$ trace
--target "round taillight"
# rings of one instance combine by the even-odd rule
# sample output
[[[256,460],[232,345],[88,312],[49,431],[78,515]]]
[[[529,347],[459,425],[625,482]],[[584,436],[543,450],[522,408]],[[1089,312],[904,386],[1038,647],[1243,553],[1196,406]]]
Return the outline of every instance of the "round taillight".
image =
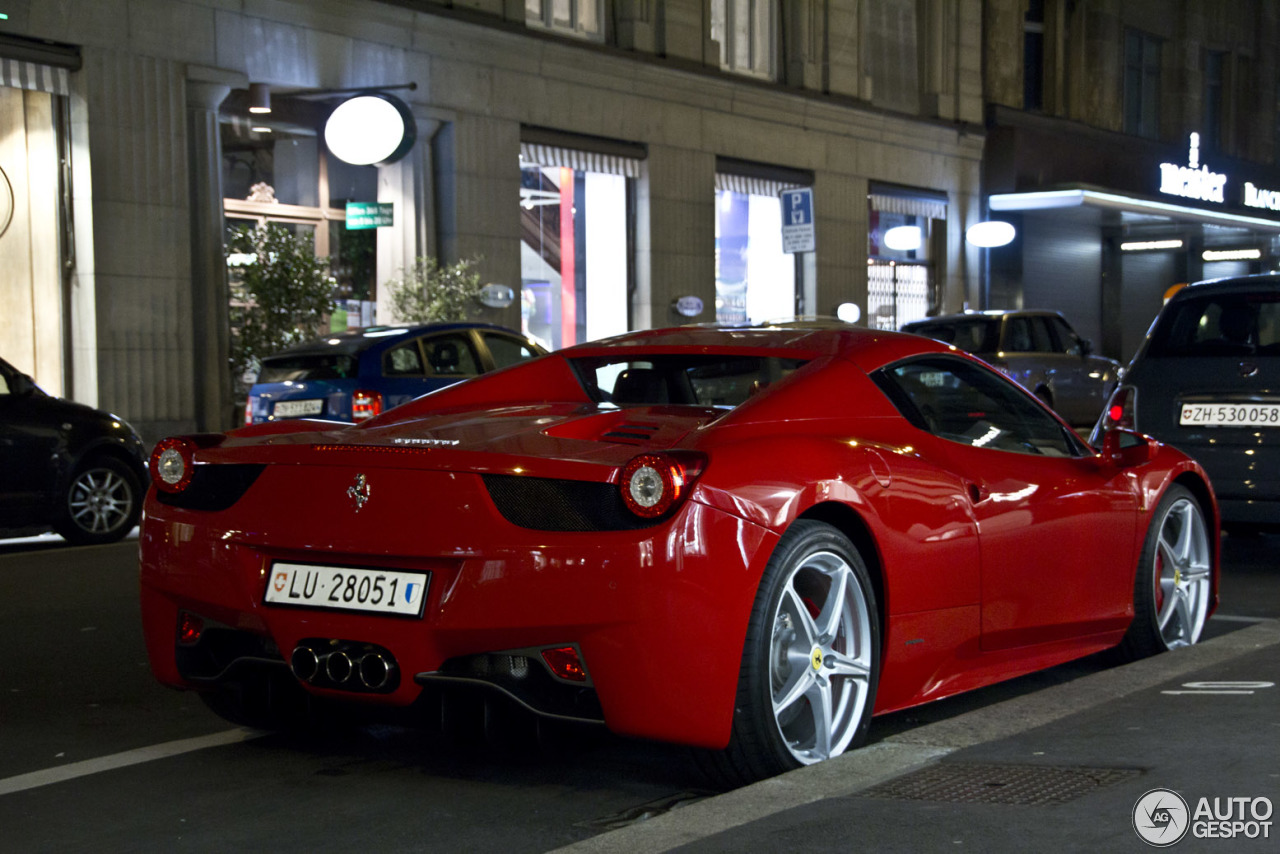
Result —
[[[150,471],[152,479],[157,488],[164,491],[174,493],[184,490],[189,484],[193,473],[195,444],[183,438],[172,437],[161,440],[155,447],[150,458]]]
[[[684,496],[689,480],[684,462],[663,454],[642,454],[632,459],[623,469],[621,480],[621,490],[624,503],[631,512],[642,518],[656,518],[664,514]]]

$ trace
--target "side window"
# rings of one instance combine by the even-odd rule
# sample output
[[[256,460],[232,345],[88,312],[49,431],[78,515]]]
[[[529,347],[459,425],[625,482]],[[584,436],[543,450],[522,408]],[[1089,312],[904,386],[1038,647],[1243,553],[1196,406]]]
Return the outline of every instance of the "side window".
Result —
[[[424,375],[423,367],[417,341],[409,341],[386,352],[383,357],[383,375],[390,377],[420,377]]]
[[[474,376],[480,373],[478,360],[468,336],[464,333],[446,333],[420,339],[429,366],[428,375],[440,377],[461,377]]]
[[[1032,336],[1029,319],[1024,317],[1010,317],[1005,320],[1004,338],[1001,349],[1005,351],[1019,353],[1033,351]]]
[[[1060,318],[1054,317],[1049,319],[1051,330],[1056,337],[1056,350],[1071,355],[1078,356],[1082,355],[1080,339],[1068,325]]]
[[[903,415],[916,426],[944,439],[971,446],[1017,453],[1062,457],[1083,454],[1082,446],[1070,438],[1062,425],[1010,382],[980,366],[960,360],[934,357],[913,360],[881,369],[875,376],[876,381]]]
[[[537,356],[539,354],[522,340],[509,336],[492,333],[484,333],[484,339],[491,355],[496,368],[503,368]]]
[[[1048,324],[1048,318],[1042,317],[1033,317],[1028,318],[1032,339],[1032,351],[1043,353],[1053,353],[1057,350],[1052,341]]]

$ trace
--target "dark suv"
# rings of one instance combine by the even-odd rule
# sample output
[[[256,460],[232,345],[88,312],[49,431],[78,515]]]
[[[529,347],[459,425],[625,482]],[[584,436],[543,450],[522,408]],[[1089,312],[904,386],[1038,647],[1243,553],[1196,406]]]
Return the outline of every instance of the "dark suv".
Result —
[[[1079,337],[1059,312],[1040,310],[975,312],[937,317],[905,324],[901,330],[943,341],[980,357],[1036,395],[1073,426],[1088,426],[1094,423],[1118,380],[1121,365],[1113,360],[1092,354],[1090,341]]]
[[[1218,497],[1223,525],[1235,531],[1280,527],[1280,275],[1263,275],[1206,281],[1182,288],[1164,306],[1094,430],[1095,439],[1112,426],[1122,426],[1149,434],[1196,458],[1208,472]]]
[[[249,391],[245,412],[245,424],[304,417],[353,422],[360,422],[416,397],[480,374],[542,355],[546,351],[532,340],[499,326],[475,323],[451,323],[410,326],[378,326],[332,335],[295,346],[263,360],[256,382]]]

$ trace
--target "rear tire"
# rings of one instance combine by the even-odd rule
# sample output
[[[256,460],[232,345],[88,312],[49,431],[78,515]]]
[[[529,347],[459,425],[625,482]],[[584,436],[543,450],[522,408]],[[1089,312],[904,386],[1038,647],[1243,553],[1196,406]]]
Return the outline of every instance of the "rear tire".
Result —
[[[99,457],[88,461],[75,472],[59,500],[59,509],[54,521],[54,530],[64,538],[75,545],[104,544],[120,540],[136,526],[141,512],[143,489],[138,476],[126,463],[112,457]]]
[[[1194,495],[1183,486],[1175,484],[1166,491],[1152,515],[1137,569],[1134,586],[1134,619],[1118,649],[1126,660],[1134,660],[1197,642],[1206,622],[1212,594],[1212,552],[1203,510]]]
[[[880,663],[880,626],[874,589],[862,555],[847,537],[830,525],[812,520],[799,520],[783,535],[765,570],[750,619],[744,648],[730,742],[725,750],[710,756],[709,770],[718,782],[740,785],[839,755],[865,742],[877,687]]]

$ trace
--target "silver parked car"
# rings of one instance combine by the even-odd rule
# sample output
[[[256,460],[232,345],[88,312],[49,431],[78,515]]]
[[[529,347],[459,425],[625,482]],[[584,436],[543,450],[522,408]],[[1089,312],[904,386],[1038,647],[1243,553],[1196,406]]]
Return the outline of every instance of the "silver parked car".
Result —
[[[1219,501],[1223,527],[1236,531],[1280,526],[1280,275],[1263,275],[1205,281],[1182,288],[1164,306],[1094,430],[1095,440],[1113,425],[1135,429],[1174,446],[1197,459],[1209,473]]]
[[[1040,310],[975,312],[935,317],[905,324],[901,330],[942,341],[979,356],[1037,396],[1073,426],[1088,426],[1095,422],[1119,378],[1120,364],[1114,360],[1092,354],[1090,340],[1079,337],[1059,312]]]

